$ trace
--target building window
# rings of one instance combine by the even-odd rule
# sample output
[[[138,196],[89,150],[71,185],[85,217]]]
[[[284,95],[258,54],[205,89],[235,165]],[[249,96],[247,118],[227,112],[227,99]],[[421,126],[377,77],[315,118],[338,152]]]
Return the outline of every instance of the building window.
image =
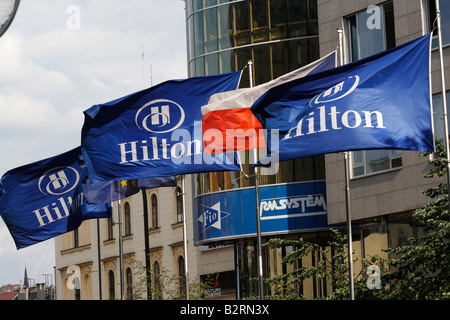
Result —
[[[185,270],[185,266],[184,257],[180,256],[178,260],[179,279],[179,290],[180,296],[184,297],[186,292],[186,287]]]
[[[428,32],[434,31],[433,34],[432,47],[435,48],[438,46],[438,42],[437,29],[434,29],[434,27],[438,28],[437,27],[435,20],[437,16],[436,13],[436,5],[435,0],[422,0],[424,1],[423,5],[425,21],[425,30]],[[450,45],[450,1],[446,0],[440,0],[441,26],[442,36],[442,40],[443,46]]]
[[[133,300],[133,288],[132,273],[131,268],[127,268],[126,273],[126,286],[127,300]]]
[[[230,14],[232,14],[232,10],[229,5],[225,5],[217,8],[218,36],[218,40],[219,50],[230,48],[232,45],[232,40],[229,35],[233,33],[233,26],[229,20]]]
[[[391,1],[385,3],[347,17],[345,20],[345,29],[348,41],[347,51],[347,55],[349,62],[358,60],[380,52],[395,46],[395,35],[394,24],[393,3]]]
[[[152,209],[151,207],[152,217],[152,228],[157,228],[159,227],[158,222],[158,204],[157,197],[154,193],[151,197],[151,203]]]
[[[81,301],[81,288],[80,281],[79,277],[76,277],[75,280],[75,300],[79,301],[80,299]]]
[[[438,94],[433,95],[432,101],[433,107],[433,112],[434,118],[433,116],[434,126],[434,133],[437,138],[442,142],[444,142],[444,114],[442,97],[442,93],[438,93]],[[450,101],[450,91],[447,91],[446,96],[447,101]]]
[[[207,53],[213,52],[218,50],[218,40],[217,15],[217,11],[216,7],[211,9],[203,11],[204,38],[204,52]]]
[[[109,298],[110,300],[114,300],[115,298],[115,280],[114,273],[111,269],[108,274],[108,278],[109,292]]]
[[[131,235],[131,215],[130,206],[128,202],[126,202],[124,206],[124,228],[125,228],[124,232],[125,236]]]
[[[304,65],[318,58],[318,17],[316,1],[294,0],[281,0],[277,1],[259,0],[237,0],[233,1],[213,2],[213,6],[208,6],[205,2],[200,5],[187,3],[188,12],[187,25],[189,36],[188,48],[189,70],[190,76],[197,76],[241,70],[253,54],[263,58],[261,62],[253,61],[256,75],[254,80],[256,85],[267,81],[280,75]],[[284,49],[283,66],[281,70],[271,63],[271,49],[281,41],[289,49]],[[246,86],[248,82],[248,76],[245,72],[241,81],[241,86]],[[301,47],[297,46],[296,41],[301,41]],[[252,44],[252,48],[247,47]]]
[[[114,238],[113,227],[113,221],[112,217],[108,217],[110,218],[107,218],[107,240],[112,240]]]
[[[161,300],[162,298],[161,286],[161,282],[160,267],[159,262],[155,262],[153,265],[153,269],[154,285],[155,297],[154,295],[155,300]]]
[[[182,222],[183,220],[183,198],[182,191],[180,187],[177,187],[176,190],[176,199],[177,217],[177,222]]]
[[[200,76],[241,70],[250,59],[253,63],[253,85],[259,85],[303,66],[319,58],[318,11],[317,1],[299,0],[233,0],[193,0],[187,2],[188,54],[189,76]],[[251,177],[247,179],[239,172],[207,172],[197,174],[197,194],[254,186],[254,171],[248,164],[249,152],[242,152],[242,157],[246,157],[243,171]],[[322,167],[314,166],[315,172],[308,171],[303,160],[282,162],[278,175],[270,174],[262,169],[259,174],[260,184],[283,183],[303,180],[307,175],[317,177],[325,175],[324,161],[316,161],[316,158],[308,158],[305,162],[312,162]],[[239,87],[244,88],[250,85],[249,72],[243,72]],[[295,179],[291,173],[295,170]]]
[[[79,246],[79,230],[78,228],[74,230],[73,232],[74,238],[73,236],[74,242],[74,248],[78,248]]]
[[[346,17],[345,22],[345,30],[348,41],[346,51],[349,62],[359,60],[391,48],[395,47],[395,40],[393,2],[389,1],[377,6],[369,7],[368,9]],[[364,150],[352,152],[352,176],[355,177],[373,174],[379,172],[383,172],[402,166],[402,156],[401,151],[393,150]]]
[[[401,151],[397,150],[367,150],[365,151],[360,151],[352,152],[352,176],[354,177],[373,174],[374,173],[381,172],[402,167],[402,156]]]

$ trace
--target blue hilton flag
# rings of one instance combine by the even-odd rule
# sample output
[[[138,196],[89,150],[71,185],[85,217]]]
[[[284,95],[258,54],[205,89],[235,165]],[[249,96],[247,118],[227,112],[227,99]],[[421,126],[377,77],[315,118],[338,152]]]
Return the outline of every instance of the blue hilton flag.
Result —
[[[252,112],[266,129],[278,129],[280,134],[278,144],[272,144],[269,153],[277,154],[280,161],[314,155],[346,151],[370,149],[388,149],[426,151],[434,151],[434,145],[430,91],[429,65],[430,61],[430,34],[413,41],[359,61],[283,84],[270,90],[252,105]]]
[[[81,156],[81,148],[79,147],[63,154],[20,167],[9,171],[3,176],[0,182],[0,213],[14,240],[17,248],[20,249],[76,229],[86,219],[111,217],[111,208],[109,204],[87,204],[84,197],[82,181],[86,179],[86,171]]]
[[[96,105],[85,111],[85,120],[82,130],[82,150],[91,183],[94,185],[101,182],[117,180],[129,180],[145,178],[173,176],[197,172],[214,171],[241,170],[234,154],[208,155],[203,153],[201,106],[207,104],[209,97],[215,93],[234,90],[238,87],[241,71],[225,74],[191,78],[183,80],[171,80],[105,104]]]

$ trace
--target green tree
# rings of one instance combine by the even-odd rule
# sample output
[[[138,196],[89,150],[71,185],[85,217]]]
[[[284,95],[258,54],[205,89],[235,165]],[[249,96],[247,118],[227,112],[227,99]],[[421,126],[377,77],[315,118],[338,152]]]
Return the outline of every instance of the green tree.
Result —
[[[155,275],[154,263],[151,263],[150,272],[147,274],[145,265],[140,261],[130,257],[126,262],[133,267],[135,278],[135,282],[131,285],[133,293],[132,300],[143,300],[149,289],[151,297],[147,297],[147,299],[164,300],[182,300],[186,298],[184,289],[185,283],[184,277],[171,273],[168,269],[161,267]],[[199,276],[189,280],[189,300],[200,300],[208,296],[209,291],[211,287],[208,282],[201,282]]]
[[[416,237],[409,238],[407,244],[396,248],[382,249],[389,254],[389,258],[370,257],[361,261],[365,267],[361,273],[357,275],[354,284],[355,299],[366,300],[391,300],[400,299],[405,300],[450,299],[450,224],[448,210],[448,187],[446,182],[441,182],[435,187],[429,188],[424,193],[433,200],[422,208],[415,210],[412,216],[413,222],[424,230],[423,234]],[[277,239],[272,239],[265,244],[270,248],[279,248],[283,246],[292,246],[296,249],[283,259],[282,263],[292,265],[292,271],[266,280],[266,284],[272,289],[272,295],[268,299],[305,299],[298,289],[303,281],[309,278],[325,279],[330,282],[333,289],[331,293],[319,299],[348,299],[349,295],[348,280],[348,264],[346,250],[346,236],[332,229],[332,239],[328,244],[328,249],[322,249],[316,244],[305,242],[301,239],[297,241],[288,241]],[[429,161],[431,168],[425,178],[443,178],[447,172],[446,151],[442,144],[437,143],[436,157]],[[300,260],[312,252],[324,257],[331,256],[327,253],[333,253],[330,258],[320,260],[315,266],[305,267],[297,267]],[[381,276],[381,287],[377,289],[370,289],[368,283],[373,275],[367,272],[369,266],[378,266]],[[420,156],[428,156],[430,153],[421,153]]]
[[[289,264],[292,266],[291,271],[265,280],[265,284],[272,288],[272,294],[265,297],[268,299],[295,299],[302,300],[306,299],[301,290],[302,284],[306,279],[313,278],[320,280],[327,279],[332,284],[333,292],[324,299],[345,299],[349,296],[348,281],[348,269],[347,252],[345,247],[346,241],[346,236],[333,229],[332,232],[332,239],[326,248],[322,248],[317,244],[303,241],[303,239],[295,240],[271,239],[264,245],[270,248],[280,248],[284,246],[291,246],[295,249],[285,256],[282,261],[283,264]],[[313,266],[303,266],[298,262],[311,254],[322,258],[317,260],[317,264]]]
[[[448,210],[448,182],[440,182],[438,186],[427,189],[424,193],[433,200],[424,207],[413,212],[413,220],[416,226],[423,227],[425,234],[408,239],[408,244],[400,247],[386,250],[390,255],[396,257],[383,262],[390,266],[391,272],[385,276],[385,282],[389,285],[388,292],[389,299],[419,299],[423,300],[434,299],[450,299],[450,224]],[[447,175],[446,151],[443,145],[438,142],[435,157],[428,162],[433,166],[425,178],[440,178]],[[430,153],[421,153],[420,156],[428,156]]]

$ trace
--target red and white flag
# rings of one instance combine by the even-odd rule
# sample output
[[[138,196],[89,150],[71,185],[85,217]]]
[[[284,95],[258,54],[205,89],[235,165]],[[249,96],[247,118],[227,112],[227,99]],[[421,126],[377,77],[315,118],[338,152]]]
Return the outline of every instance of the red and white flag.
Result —
[[[208,154],[242,151],[265,147],[265,141],[262,126],[252,113],[250,109],[254,102],[270,89],[283,83],[290,81],[333,68],[336,66],[336,52],[334,51],[326,56],[307,65],[277,78],[269,82],[253,87],[218,93],[211,96],[207,105],[201,107],[202,115],[203,115],[202,124],[204,152]]]

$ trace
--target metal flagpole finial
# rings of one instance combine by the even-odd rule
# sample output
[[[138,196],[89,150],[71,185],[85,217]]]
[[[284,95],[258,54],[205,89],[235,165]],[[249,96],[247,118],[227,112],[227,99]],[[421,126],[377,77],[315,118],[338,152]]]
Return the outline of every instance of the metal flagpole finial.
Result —
[[[248,60],[245,64],[243,68],[242,67],[242,71],[246,69],[247,68],[249,68],[251,71],[252,63],[253,65],[252,60]]]

